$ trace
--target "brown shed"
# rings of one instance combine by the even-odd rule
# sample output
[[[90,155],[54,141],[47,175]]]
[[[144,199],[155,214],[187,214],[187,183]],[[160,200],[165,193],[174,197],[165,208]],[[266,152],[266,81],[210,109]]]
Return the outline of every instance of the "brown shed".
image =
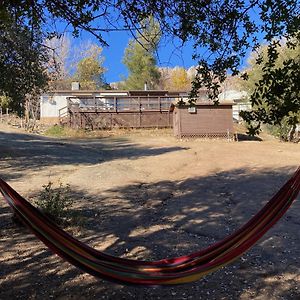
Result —
[[[185,137],[192,137],[225,138],[232,139],[234,136],[233,127],[232,104],[231,102],[221,102],[218,106],[206,101],[204,102],[199,102],[193,107],[189,107],[189,105],[173,105],[171,109],[173,112],[173,125],[174,135],[180,138]]]

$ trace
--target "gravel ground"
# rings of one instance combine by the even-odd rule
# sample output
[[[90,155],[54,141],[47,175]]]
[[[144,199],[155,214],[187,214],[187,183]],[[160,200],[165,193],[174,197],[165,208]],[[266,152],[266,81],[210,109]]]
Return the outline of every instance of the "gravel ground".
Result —
[[[65,228],[80,239],[100,250],[123,257],[150,259],[156,259],[186,254],[204,247],[222,238],[244,224],[280,187],[300,164],[300,144],[281,143],[265,135],[262,141],[251,141],[229,142],[222,140],[176,140],[169,131],[143,131],[111,133],[106,137],[87,139],[56,139],[30,134],[0,125],[0,175],[20,193],[29,198],[51,180],[56,183],[60,180],[71,185],[75,202],[73,208],[84,221],[80,227]],[[234,263],[194,283],[173,287],[129,287],[100,280],[83,273],[54,255],[25,228],[13,223],[11,211],[6,203],[0,199],[0,299],[200,299],[300,299],[300,227],[299,214],[300,204],[299,197],[285,216],[255,247]]]

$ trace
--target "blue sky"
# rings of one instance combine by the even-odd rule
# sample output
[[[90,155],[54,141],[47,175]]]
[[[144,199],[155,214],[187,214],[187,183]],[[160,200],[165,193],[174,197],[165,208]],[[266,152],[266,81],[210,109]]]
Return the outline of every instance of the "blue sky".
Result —
[[[128,73],[126,67],[122,62],[123,55],[129,41],[132,37],[129,32],[122,31],[120,32],[112,32],[104,34],[103,36],[109,45],[108,47],[103,47],[103,55],[105,59],[104,65],[107,70],[105,77],[108,83],[122,80],[122,75],[126,77]],[[187,43],[184,47],[180,47],[179,41],[167,39],[169,40],[162,39],[158,52],[157,62],[158,66],[169,67],[180,66],[188,68],[197,63],[192,60],[192,53],[193,51],[191,43]],[[91,40],[91,41],[100,45],[96,38],[95,38],[90,34],[85,32],[81,32],[80,37],[73,40],[74,45],[79,44],[83,41]]]
[[[107,47],[103,47],[103,55],[105,59],[104,65],[107,70],[105,78],[108,83],[122,80],[122,78],[127,77],[128,73],[126,68],[122,61],[125,49],[127,46],[130,39],[132,39],[132,35],[127,31],[113,31],[109,32],[103,32],[103,39],[110,45]],[[193,48],[191,42],[188,42],[184,47],[180,47],[180,41],[169,38],[168,39],[163,37],[158,50],[157,62],[159,67],[171,67],[180,66],[187,69],[193,65],[197,65],[197,61],[192,61]],[[79,37],[72,39],[72,46],[77,46],[83,42],[89,40],[101,46],[98,40],[89,33],[81,30]],[[62,32],[66,32],[68,36],[73,29],[66,25],[65,20],[55,20],[54,23],[55,28]],[[124,28],[121,20],[120,22],[113,11],[109,22],[119,28]],[[95,27],[100,26],[100,28],[109,28],[103,19],[95,21]],[[250,13],[251,17],[257,22],[260,22],[256,11],[253,9]],[[257,37],[261,42],[263,35],[263,33],[257,33]],[[243,66],[246,63],[247,57],[243,59]]]

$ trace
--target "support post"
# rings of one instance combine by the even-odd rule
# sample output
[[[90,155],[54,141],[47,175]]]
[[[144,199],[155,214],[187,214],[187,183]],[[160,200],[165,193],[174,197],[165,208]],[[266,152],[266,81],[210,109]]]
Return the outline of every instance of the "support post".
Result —
[[[118,98],[114,97],[114,107],[116,114],[117,112],[117,99]]]

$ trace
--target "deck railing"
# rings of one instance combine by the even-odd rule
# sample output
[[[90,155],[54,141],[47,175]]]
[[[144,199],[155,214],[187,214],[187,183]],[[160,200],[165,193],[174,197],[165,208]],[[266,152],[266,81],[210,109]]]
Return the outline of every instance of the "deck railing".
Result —
[[[175,97],[166,97],[168,96],[158,97],[151,96],[147,97],[139,97],[124,96],[120,97],[102,97],[84,98],[68,97],[68,108],[73,111],[83,111],[106,112],[138,112],[155,111],[160,112],[165,111],[169,111],[170,107],[172,103],[176,103],[179,99]]]

